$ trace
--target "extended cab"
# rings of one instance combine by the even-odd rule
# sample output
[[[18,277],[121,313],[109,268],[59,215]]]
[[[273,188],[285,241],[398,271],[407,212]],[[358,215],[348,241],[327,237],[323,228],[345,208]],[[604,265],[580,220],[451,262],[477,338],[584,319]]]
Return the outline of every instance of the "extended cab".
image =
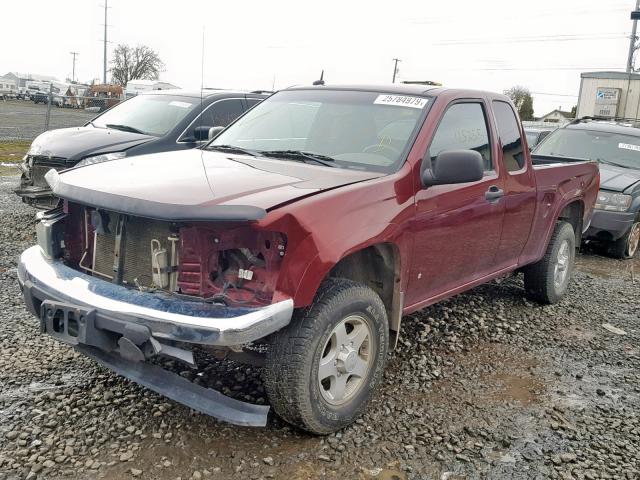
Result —
[[[523,130],[512,104],[506,96],[486,92],[405,86],[316,87],[293,88],[276,93],[232,124],[203,149],[126,158],[45,175],[54,193],[65,201],[62,207],[42,214],[37,229],[39,244],[23,252],[17,272],[28,308],[40,319],[41,329],[119,373],[188,406],[236,424],[265,425],[268,406],[246,404],[193,383],[147,360],[163,355],[195,366],[194,347],[237,360],[263,364],[265,390],[275,411],[290,423],[321,435],[347,426],[362,412],[381,378],[387,354],[400,333],[402,316],[490,280],[517,271],[524,272],[525,295],[543,303],[558,302],[568,289],[577,245],[590,220],[598,189],[598,166],[591,162],[533,166]]]

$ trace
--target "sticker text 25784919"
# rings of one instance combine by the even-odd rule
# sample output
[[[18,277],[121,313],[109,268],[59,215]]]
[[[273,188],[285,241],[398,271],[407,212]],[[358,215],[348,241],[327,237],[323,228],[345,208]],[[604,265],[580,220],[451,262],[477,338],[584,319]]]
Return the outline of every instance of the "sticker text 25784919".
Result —
[[[374,104],[379,104],[397,106],[401,106],[422,109],[428,103],[428,99],[420,97],[398,95],[382,94],[378,96],[374,102]]]

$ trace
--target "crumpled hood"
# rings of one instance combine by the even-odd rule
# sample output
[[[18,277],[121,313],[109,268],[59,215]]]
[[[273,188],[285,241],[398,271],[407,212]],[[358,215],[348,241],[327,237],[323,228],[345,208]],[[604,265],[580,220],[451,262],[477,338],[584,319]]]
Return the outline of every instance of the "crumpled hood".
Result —
[[[263,217],[268,210],[280,204],[329,189],[378,177],[384,174],[311,165],[296,162],[221,153],[198,149],[136,156],[68,170],[60,174],[52,169],[46,177],[55,195],[74,202],[129,214],[172,221],[185,220],[255,220]]]
[[[89,155],[119,151],[123,151],[156,138],[152,136],[111,129],[97,128],[88,126],[82,127],[65,128],[47,131],[36,138],[33,142],[29,151],[29,155],[40,155],[50,157],[60,157],[69,160],[79,160]]]
[[[634,170],[601,163],[599,164],[600,174],[600,188],[606,190],[622,192],[636,183],[640,181],[640,170]]]

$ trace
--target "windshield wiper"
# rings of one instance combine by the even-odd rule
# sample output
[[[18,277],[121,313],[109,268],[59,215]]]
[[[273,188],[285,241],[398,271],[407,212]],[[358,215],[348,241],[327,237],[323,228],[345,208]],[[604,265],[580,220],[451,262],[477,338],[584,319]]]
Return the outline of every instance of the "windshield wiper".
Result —
[[[307,161],[312,161],[327,167],[336,167],[331,163],[335,162],[335,159],[329,156],[316,153],[297,150],[273,150],[269,151],[262,151],[261,153],[265,156],[271,156],[284,159],[291,159],[304,162]]]
[[[218,150],[231,153],[235,153],[244,154],[252,156],[258,156],[258,152],[231,145],[209,145],[203,148],[206,150]]]
[[[598,158],[596,160],[601,163],[602,163],[606,164],[623,168],[631,168],[631,167],[620,164],[606,160]]]
[[[134,127],[126,125],[116,124],[106,124],[104,125],[108,128],[129,132],[131,133],[146,134],[146,132],[144,132]]]

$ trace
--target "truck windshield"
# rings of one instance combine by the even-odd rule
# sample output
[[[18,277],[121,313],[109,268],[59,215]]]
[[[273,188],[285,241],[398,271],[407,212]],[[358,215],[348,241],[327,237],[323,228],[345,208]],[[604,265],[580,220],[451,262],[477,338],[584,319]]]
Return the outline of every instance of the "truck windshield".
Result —
[[[559,157],[566,157],[589,160],[594,160],[627,168],[640,169],[640,137],[600,131],[564,128],[557,130],[553,133],[535,149],[534,154]]]
[[[195,106],[199,105],[200,100],[196,98],[168,95],[144,95],[139,95],[117,105],[92,121],[93,126],[99,128],[113,128],[133,132],[139,132],[155,136],[160,136],[164,135],[176,126]]]
[[[377,92],[309,89],[305,90],[292,90],[279,92],[258,105],[224,131],[209,144],[208,148],[241,148],[259,155],[334,167],[368,170],[388,173],[394,171],[404,158],[430,100],[425,97],[410,95],[400,95]]]

